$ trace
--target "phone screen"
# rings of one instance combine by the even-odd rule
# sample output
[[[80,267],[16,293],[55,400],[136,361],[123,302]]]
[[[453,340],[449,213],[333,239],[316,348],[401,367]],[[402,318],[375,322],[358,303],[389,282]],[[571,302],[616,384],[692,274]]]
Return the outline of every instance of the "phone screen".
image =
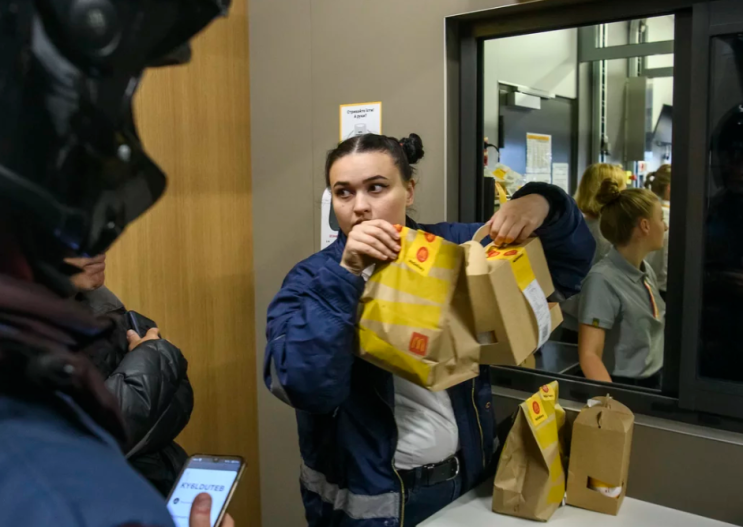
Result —
[[[170,513],[177,527],[189,527],[189,519],[192,503],[197,495],[201,493],[209,493],[212,498],[210,525],[214,527],[227,500],[239,474],[242,463],[240,459],[210,456],[193,456],[189,461],[172,491],[167,504]]]

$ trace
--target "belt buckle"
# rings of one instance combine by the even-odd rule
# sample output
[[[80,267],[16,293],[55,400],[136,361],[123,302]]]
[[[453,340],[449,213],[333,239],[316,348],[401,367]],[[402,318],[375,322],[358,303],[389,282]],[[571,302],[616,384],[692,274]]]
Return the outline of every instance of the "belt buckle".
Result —
[[[455,454],[453,457],[456,463],[456,469],[454,475],[448,478],[446,481],[450,481],[454,479],[459,475],[460,471],[460,462],[458,456]]]

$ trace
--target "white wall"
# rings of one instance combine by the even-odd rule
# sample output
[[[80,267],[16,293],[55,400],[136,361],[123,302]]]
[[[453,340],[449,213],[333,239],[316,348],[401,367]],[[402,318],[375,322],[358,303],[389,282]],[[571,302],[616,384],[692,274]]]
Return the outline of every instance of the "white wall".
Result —
[[[484,126],[485,134],[492,142],[497,140],[498,112],[498,82],[506,82],[531,87],[569,98],[577,98],[577,29],[561,30],[486,41],[484,49]]]
[[[652,122],[654,127],[664,104],[673,105],[673,77],[653,78],[653,118]],[[648,41],[653,42],[670,40],[674,40],[674,15],[651,18],[647,20]],[[661,68],[672,67],[674,64],[674,54],[647,57],[646,64],[646,68]]]

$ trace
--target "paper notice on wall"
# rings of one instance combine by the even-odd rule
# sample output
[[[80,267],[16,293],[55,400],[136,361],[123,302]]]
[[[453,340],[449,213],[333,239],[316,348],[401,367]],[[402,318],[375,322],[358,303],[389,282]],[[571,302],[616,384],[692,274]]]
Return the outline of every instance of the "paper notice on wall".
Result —
[[[552,139],[551,135],[531,133],[527,133],[526,138],[526,175],[527,181],[532,181],[551,182],[552,152]]]
[[[333,243],[338,238],[338,228],[337,221],[333,212],[332,205],[332,196],[329,189],[325,189],[321,202],[321,250],[324,249]]]
[[[569,163],[552,163],[552,184],[560,187],[568,193],[570,193],[569,184]]]
[[[341,142],[354,136],[363,135],[369,133],[378,134],[382,133],[382,102],[371,102],[373,103],[347,104],[340,106],[340,140]]]

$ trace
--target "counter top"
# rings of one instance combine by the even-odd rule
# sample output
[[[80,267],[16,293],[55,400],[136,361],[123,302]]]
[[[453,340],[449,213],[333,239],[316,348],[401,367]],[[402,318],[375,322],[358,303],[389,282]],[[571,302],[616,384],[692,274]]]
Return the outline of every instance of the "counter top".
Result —
[[[618,516],[606,515],[569,506],[562,507],[556,511],[548,523],[549,527],[619,527],[657,527],[662,526],[685,527],[727,527],[733,525],[676,510],[629,498],[625,498]],[[427,520],[421,523],[419,527],[535,527],[542,523],[493,513],[491,509],[492,503],[492,480],[466,494]]]

